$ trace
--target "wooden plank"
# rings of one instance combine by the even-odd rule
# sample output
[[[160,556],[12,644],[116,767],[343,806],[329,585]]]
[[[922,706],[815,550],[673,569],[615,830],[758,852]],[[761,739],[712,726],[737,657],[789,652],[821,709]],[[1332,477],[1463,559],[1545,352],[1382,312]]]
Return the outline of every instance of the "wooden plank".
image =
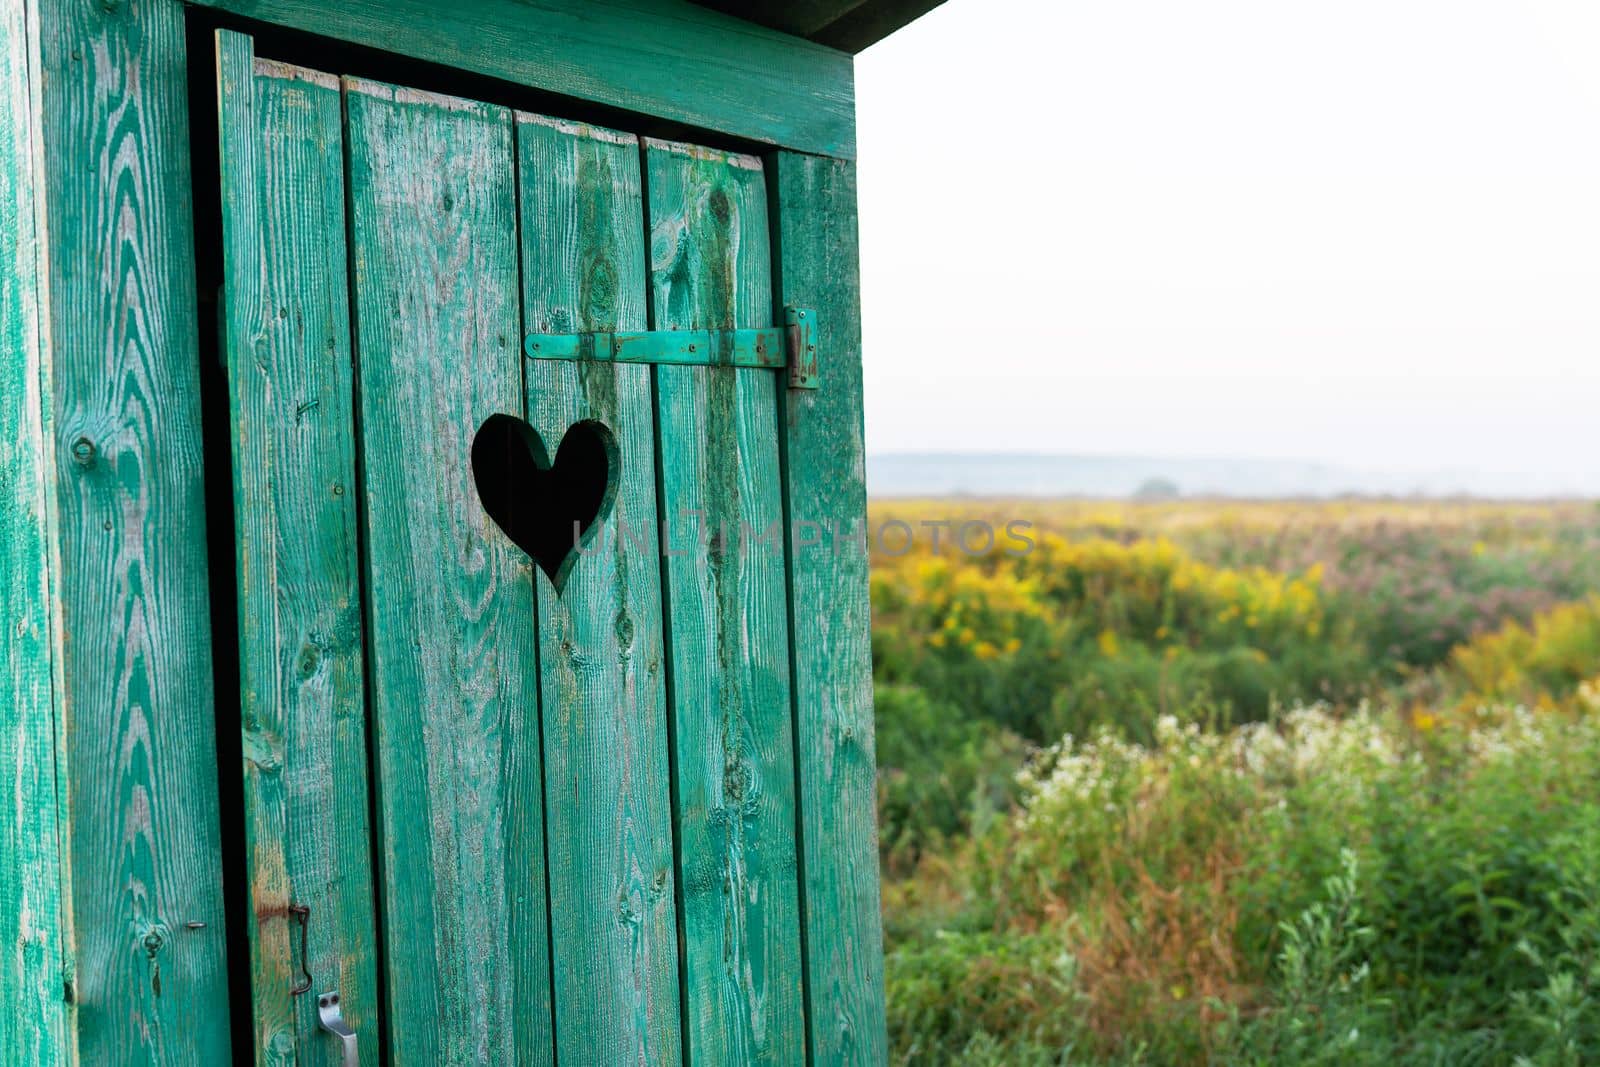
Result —
[[[81,1062],[222,1063],[230,1056],[221,873],[190,180],[183,10],[175,0],[126,5],[87,0],[55,0],[41,8],[43,142],[48,194],[50,318],[54,392],[59,610],[63,635],[58,708],[66,738],[62,755],[69,784],[70,863],[76,949],[73,979]]]
[[[368,817],[367,761],[354,457],[354,420],[345,239],[342,101],[338,78],[254,58],[250,37],[218,31],[218,62],[225,289],[224,349],[229,371],[237,557],[245,823],[251,887],[251,971],[257,1060],[262,1063],[337,1064],[339,1045],[317,1027],[316,994],[337,989],[344,1017],[357,1032],[365,1062],[378,1062],[378,1013]],[[290,905],[306,906],[306,959],[301,959],[300,924]],[[306,973],[315,978],[308,995],[290,995]]]
[[[48,378],[42,328],[44,299],[37,222],[44,181],[36,140],[38,27],[22,0],[0,0],[0,177],[0,621],[0,791],[0,972],[0,1046],[9,1062],[43,1065],[70,1063],[69,1034],[63,988],[68,954],[61,849],[57,812],[56,733],[52,679],[54,636],[48,531],[49,442],[42,391]]]
[[[489,415],[523,410],[512,122],[504,109],[372,83],[345,80],[367,573],[371,705],[375,732],[385,969],[391,1060],[400,1063],[549,1062],[553,1045],[543,848],[543,808],[532,565],[491,523],[477,497],[469,459],[474,433]]]
[[[856,189],[854,165],[782,152],[774,158],[773,195],[777,216],[779,293],[783,304],[817,308],[820,325],[819,390],[785,392],[783,413],[785,524],[790,534],[790,607],[794,635],[794,695],[803,823],[801,832],[811,1049],[815,1063],[877,1065],[887,1061],[875,804],[875,763],[871,679],[871,636],[866,553],[854,540],[866,532]]]
[[[202,5],[618,109],[746,139],[847,158],[855,155],[853,62],[843,53],[680,0],[457,0],[350,0],[336,5],[317,0],[198,0]]]
[[[669,538],[666,572],[688,1054],[694,1063],[801,1063],[805,1056],[795,839],[794,772],[776,402],[779,372],[738,368],[657,366],[656,375],[662,501]],[[764,177],[759,160],[648,140],[646,154],[654,328],[724,329],[772,325],[771,269]]]
[[[598,419],[616,435],[615,509],[574,562],[561,592],[540,572],[538,592],[552,938],[559,1059],[579,1063],[675,1064],[681,1054],[680,1010],[651,383],[646,366],[531,360],[525,364],[528,417],[552,456],[570,425]],[[607,330],[645,326],[646,289],[638,145],[632,137],[521,114],[518,118],[525,321],[530,330]]]

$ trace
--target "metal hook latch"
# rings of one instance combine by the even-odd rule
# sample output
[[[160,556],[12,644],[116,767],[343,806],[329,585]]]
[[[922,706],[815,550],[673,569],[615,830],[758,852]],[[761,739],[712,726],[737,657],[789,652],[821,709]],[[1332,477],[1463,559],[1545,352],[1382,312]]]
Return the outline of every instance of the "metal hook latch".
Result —
[[[308,905],[289,904],[287,911],[300,923],[300,968],[303,976],[290,988],[291,996],[298,996],[308,991],[314,982],[309,970],[308,945],[308,932],[310,909]]]
[[[338,1037],[341,1043],[343,1067],[359,1067],[359,1052],[356,1032],[343,1020],[340,1006],[340,995],[336,990],[318,995],[318,1014],[320,1027]]]

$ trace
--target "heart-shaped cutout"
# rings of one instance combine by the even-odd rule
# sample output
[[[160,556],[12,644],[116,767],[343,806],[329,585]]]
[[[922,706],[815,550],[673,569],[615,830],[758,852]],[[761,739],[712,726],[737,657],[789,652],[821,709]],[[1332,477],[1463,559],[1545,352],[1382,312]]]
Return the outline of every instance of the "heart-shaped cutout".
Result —
[[[489,517],[544,571],[560,594],[579,549],[595,526],[609,513],[614,500],[619,462],[615,436],[604,424],[590,419],[568,427],[552,462],[538,432],[522,418],[496,413],[483,422],[474,438],[471,451],[473,474],[480,500]]]

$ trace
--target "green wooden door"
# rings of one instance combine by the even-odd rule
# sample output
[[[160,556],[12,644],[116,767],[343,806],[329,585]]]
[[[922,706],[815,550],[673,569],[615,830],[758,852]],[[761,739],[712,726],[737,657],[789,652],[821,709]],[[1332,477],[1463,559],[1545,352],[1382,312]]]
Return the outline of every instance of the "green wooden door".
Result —
[[[318,1028],[317,996],[336,991],[364,1063],[803,1063],[810,1041],[828,1062],[877,1060],[875,989],[841,989],[839,968],[808,972],[803,927],[820,947],[849,927],[826,915],[804,916],[803,883],[830,889],[839,876],[801,855],[802,793],[818,754],[796,744],[796,665],[809,659],[791,640],[793,571],[784,495],[785,373],[766,367],[525,358],[523,336],[657,330],[743,331],[775,326],[768,173],[760,160],[257,59],[248,36],[218,36],[225,273],[224,334],[231,395],[239,618],[252,990],[258,1060],[339,1063],[339,1040]],[[876,955],[876,928],[846,955]],[[850,964],[868,985],[876,969]]]

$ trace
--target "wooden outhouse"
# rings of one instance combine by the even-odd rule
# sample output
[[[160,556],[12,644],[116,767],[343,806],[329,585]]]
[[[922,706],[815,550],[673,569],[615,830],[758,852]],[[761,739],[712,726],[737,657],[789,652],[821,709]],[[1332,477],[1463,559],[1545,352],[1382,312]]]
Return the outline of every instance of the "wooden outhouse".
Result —
[[[874,800],[851,54],[934,5],[927,0],[0,0],[0,1064],[880,1063],[886,1058]]]

